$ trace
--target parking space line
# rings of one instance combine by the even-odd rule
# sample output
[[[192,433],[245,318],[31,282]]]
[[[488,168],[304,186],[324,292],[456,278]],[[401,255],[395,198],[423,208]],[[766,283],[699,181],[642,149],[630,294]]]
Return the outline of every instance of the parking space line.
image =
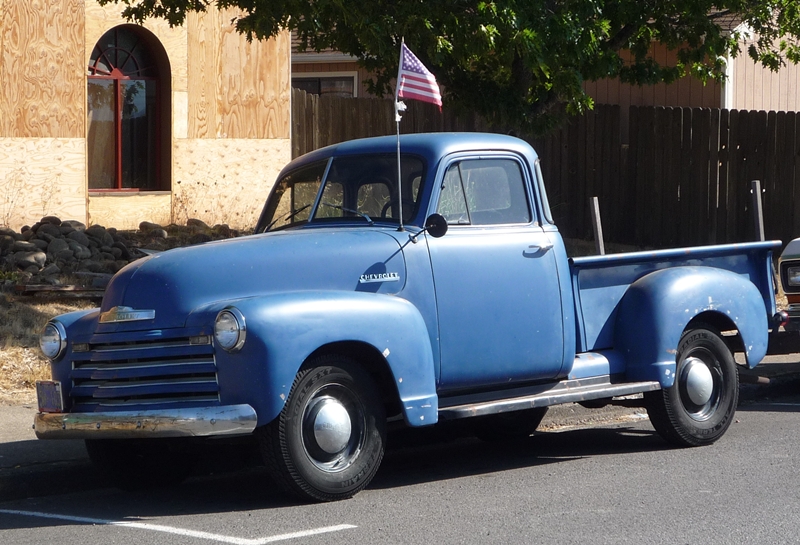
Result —
[[[87,524],[116,526],[160,532],[214,541],[236,545],[260,545],[322,534],[356,528],[355,525],[344,524],[254,539],[239,538],[216,534],[161,525],[128,521],[117,521],[38,512],[15,510],[0,509],[0,513],[15,515],[68,521]]]

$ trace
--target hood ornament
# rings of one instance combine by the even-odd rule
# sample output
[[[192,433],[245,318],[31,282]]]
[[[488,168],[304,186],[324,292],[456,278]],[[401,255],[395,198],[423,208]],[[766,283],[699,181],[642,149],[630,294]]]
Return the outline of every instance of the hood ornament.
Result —
[[[106,312],[100,314],[99,323],[108,323],[125,322],[147,320],[153,320],[155,317],[155,310],[150,309],[144,310],[139,310],[124,306],[118,306],[112,308]]]

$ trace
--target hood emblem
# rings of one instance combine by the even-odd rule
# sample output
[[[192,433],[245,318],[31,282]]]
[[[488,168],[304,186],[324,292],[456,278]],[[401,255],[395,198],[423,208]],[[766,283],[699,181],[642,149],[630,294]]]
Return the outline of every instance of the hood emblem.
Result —
[[[100,314],[100,323],[108,323],[123,322],[147,320],[151,320],[155,318],[155,310],[137,310],[130,307],[122,306],[112,307],[109,311]]]
[[[396,272],[388,272],[384,273],[376,273],[362,274],[359,279],[359,283],[363,284],[368,283],[394,282],[398,282],[400,279],[400,274]]]

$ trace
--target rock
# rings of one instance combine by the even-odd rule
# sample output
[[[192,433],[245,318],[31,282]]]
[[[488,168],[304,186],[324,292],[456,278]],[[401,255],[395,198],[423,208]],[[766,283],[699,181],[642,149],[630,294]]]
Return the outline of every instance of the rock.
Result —
[[[65,236],[72,232],[77,231],[73,227],[65,223],[59,226],[60,233],[64,236]]]
[[[14,253],[14,262],[18,268],[27,271],[28,271],[35,266],[37,272],[45,265],[47,257],[45,253],[40,251],[22,251]]]
[[[46,216],[42,218],[41,217],[40,223],[43,224],[49,224],[57,226],[59,226],[62,222],[58,217],[52,216]]]
[[[227,238],[232,236],[233,232],[227,224],[218,224],[213,226],[212,231],[215,235]]]
[[[75,241],[83,246],[88,248],[90,244],[89,238],[82,232],[78,230],[76,230],[66,235],[68,239]]]
[[[50,276],[62,274],[60,268],[56,264],[52,263],[45,267],[39,274],[42,276]]]
[[[64,249],[53,254],[54,260],[58,261],[71,262],[76,260],[75,256],[73,251],[69,249]]]
[[[34,243],[26,241],[15,241],[11,248],[11,252],[34,252],[40,250]]]
[[[0,234],[0,254],[11,249],[16,241],[16,240],[12,235],[8,235],[3,233],[4,234]]]
[[[99,262],[90,259],[86,259],[81,261],[77,269],[78,271],[82,271],[98,273],[107,272],[105,265]]]
[[[139,229],[142,231],[146,232],[154,230],[159,230],[164,229],[160,225],[153,223],[145,221],[144,221],[139,224]]]
[[[166,230],[162,229],[154,229],[150,231],[149,230],[149,235],[155,238],[164,239],[168,238],[168,234]]]
[[[73,220],[67,220],[62,222],[61,227],[68,226],[75,230],[79,231],[83,231],[86,229],[86,225],[79,221]]]
[[[61,231],[59,226],[49,223],[42,223],[36,230],[36,234],[40,237],[45,234],[58,237],[61,236]]]
[[[189,244],[198,244],[208,242],[214,239],[211,236],[205,233],[196,233],[189,238]]]
[[[193,218],[187,219],[187,227],[198,228],[202,230],[209,230],[210,228],[206,223],[201,220]]]
[[[130,251],[124,243],[120,241],[116,241],[112,247],[112,249],[118,249],[120,252],[120,258],[130,261],[132,256]]]
[[[28,227],[27,229],[22,228],[24,229],[21,231],[21,239],[27,241],[34,237],[35,236],[35,232]]]
[[[48,246],[48,242],[42,239],[36,238],[32,239],[31,239],[30,243],[32,243],[37,249],[42,250],[46,250]]]
[[[74,240],[68,241],[69,249],[74,253],[74,257],[79,260],[89,259],[92,255],[91,250],[86,246]]]
[[[69,243],[65,239],[61,238],[54,238],[47,246],[47,253],[54,256],[60,252],[64,250],[69,251]]]
[[[88,227],[84,232],[91,239],[95,239],[99,246],[111,246],[114,242],[113,238],[104,227],[97,225]]]

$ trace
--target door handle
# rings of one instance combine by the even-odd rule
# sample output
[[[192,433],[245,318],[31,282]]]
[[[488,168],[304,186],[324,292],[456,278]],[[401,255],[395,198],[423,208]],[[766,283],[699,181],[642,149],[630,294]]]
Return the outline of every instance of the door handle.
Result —
[[[547,242],[542,244],[536,245],[529,245],[527,249],[523,251],[523,257],[533,257],[537,255],[545,253],[553,248],[555,246],[551,243]]]

